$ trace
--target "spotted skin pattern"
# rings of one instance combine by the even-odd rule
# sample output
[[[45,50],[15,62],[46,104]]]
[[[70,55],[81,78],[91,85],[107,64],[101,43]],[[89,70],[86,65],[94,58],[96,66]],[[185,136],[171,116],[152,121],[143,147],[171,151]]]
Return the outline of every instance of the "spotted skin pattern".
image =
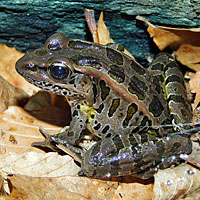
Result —
[[[57,144],[62,145],[77,155],[80,160],[82,171],[86,176],[93,177],[103,177],[133,175],[145,179],[150,177],[159,169],[163,169],[175,164],[182,162],[181,155],[191,153],[191,142],[189,136],[180,133],[170,134],[174,132],[172,126],[166,127],[160,125],[186,123],[191,121],[192,116],[191,107],[186,98],[185,87],[183,81],[183,76],[174,59],[170,54],[164,53],[159,54],[147,69],[142,66],[133,59],[118,50],[117,45],[108,45],[106,46],[80,40],[66,38],[63,34],[59,33],[53,35],[48,39],[43,47],[27,54],[16,63],[16,70],[20,74],[29,82],[47,91],[65,96],[71,107],[72,119],[69,129],[55,135],[50,135],[43,133],[47,139],[43,142],[37,142],[32,145],[37,146],[48,146],[54,150],[58,150]],[[82,149],[78,147],[86,128],[99,139],[92,147],[88,150]]]

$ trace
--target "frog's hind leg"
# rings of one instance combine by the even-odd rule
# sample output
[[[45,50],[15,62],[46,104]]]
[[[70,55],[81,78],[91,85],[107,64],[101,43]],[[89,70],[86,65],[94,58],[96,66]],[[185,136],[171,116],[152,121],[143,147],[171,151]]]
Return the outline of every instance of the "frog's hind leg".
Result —
[[[85,175],[93,177],[105,177],[118,176],[131,175],[139,177],[145,179],[149,178],[160,169],[164,169],[169,167],[174,164],[178,164],[182,161],[181,155],[190,154],[192,149],[191,141],[188,136],[183,135],[179,135],[167,136],[162,138],[154,137],[149,138],[145,143],[140,143],[138,139],[140,137],[132,133],[125,136],[123,135],[117,134],[110,138],[106,138],[102,141],[100,141],[93,146],[85,154],[82,161],[82,171]]]
[[[168,107],[170,108],[171,117],[173,121],[174,129],[175,131],[179,131],[183,130],[180,124],[184,124],[192,121],[192,110],[191,105],[187,99],[187,95],[184,82],[183,75],[183,74],[180,68],[176,62],[175,57],[167,53],[163,52],[162,52],[155,57],[153,61],[150,65],[148,69],[151,71],[152,75],[153,82],[161,86],[161,91],[165,97],[168,103]],[[191,127],[183,127],[188,129]]]

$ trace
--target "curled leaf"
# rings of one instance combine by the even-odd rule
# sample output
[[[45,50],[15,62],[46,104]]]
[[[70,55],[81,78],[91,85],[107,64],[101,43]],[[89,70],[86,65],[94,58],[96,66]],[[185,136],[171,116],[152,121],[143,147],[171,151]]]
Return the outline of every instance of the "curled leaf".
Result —
[[[175,52],[177,60],[181,62],[182,64],[187,66],[191,69],[195,71],[200,71],[200,46],[195,46],[188,44],[181,44],[179,49]]]
[[[34,93],[34,91],[38,91],[39,89],[26,81],[25,80],[24,78],[17,73],[15,69],[15,62],[25,54],[19,52],[14,48],[7,47],[6,45],[0,45],[0,66],[1,76],[7,81],[13,85],[22,89],[23,89],[30,95]]]
[[[193,192],[199,190],[200,186],[200,181],[199,177],[200,175],[200,171],[197,169],[191,166],[186,164],[183,164],[171,169],[160,170],[157,174],[154,175],[155,179],[154,188],[154,200],[166,200],[170,199],[174,200],[184,196],[188,195]]]
[[[194,104],[193,108],[195,109],[198,104],[200,101],[200,72],[196,72],[191,78],[189,82],[191,91],[192,93],[196,93],[195,100],[194,99]]]
[[[8,82],[1,76],[0,77],[0,112],[4,111],[5,110],[11,105],[18,105],[26,99],[30,98],[29,97],[29,95],[21,89],[14,86]]]
[[[199,57],[200,53],[200,28],[194,29],[188,29],[174,28],[158,26],[155,26],[152,24],[146,19],[140,16],[137,16],[136,19],[143,21],[148,25],[148,29],[147,30],[155,43],[161,51],[168,47],[175,51],[176,51],[177,59],[183,64],[196,71],[200,71]]]
[[[86,20],[88,24],[88,26],[93,37],[93,41],[97,43],[105,45],[109,43],[114,43],[114,40],[110,37],[110,33],[108,28],[107,27],[104,22],[103,16],[103,12],[101,12],[98,22],[98,27],[96,28],[95,20],[94,16],[94,12],[93,10],[85,9],[86,16]],[[133,57],[130,52],[129,52],[125,49],[124,48],[124,53],[128,55],[133,58]]]
[[[196,46],[200,46],[200,29],[188,29],[174,28],[158,26],[155,26],[149,22],[149,21],[144,18],[140,16],[137,16],[136,19],[143,21],[148,25],[148,29],[147,30],[160,50],[162,50],[167,47],[169,47],[173,50],[177,50],[180,46],[182,44],[190,44]]]

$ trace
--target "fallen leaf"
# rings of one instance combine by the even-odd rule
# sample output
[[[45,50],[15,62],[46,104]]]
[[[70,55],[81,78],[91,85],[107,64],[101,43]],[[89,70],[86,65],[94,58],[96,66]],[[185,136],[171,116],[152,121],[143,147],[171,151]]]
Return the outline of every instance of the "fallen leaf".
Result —
[[[139,183],[135,182],[137,183],[132,182],[134,183],[119,183],[119,185],[117,189],[115,190],[115,194],[113,199],[116,200],[135,200],[150,200],[153,195],[153,185],[151,184],[146,184],[146,185]]]
[[[103,12],[101,12],[98,22],[98,27],[96,28],[95,20],[94,16],[94,12],[93,10],[85,9],[86,17],[86,21],[93,37],[93,41],[97,43],[105,45],[109,43],[114,43],[114,40],[110,37],[110,33],[109,30],[105,24],[103,18]],[[125,49],[124,48],[124,53],[133,58],[134,59],[130,52]]]
[[[185,164],[183,164],[171,169],[171,168],[163,170],[161,170],[156,174],[154,175],[155,179],[154,188],[154,200],[159,200],[178,199],[200,189],[200,180],[199,175],[200,177],[200,171],[197,169],[189,165]]]
[[[93,38],[93,42],[98,43],[99,43],[99,40],[97,32],[97,28],[94,14],[94,10],[90,9],[85,9],[84,14],[85,12],[85,18],[89,29],[91,33]]]
[[[148,25],[148,29],[147,30],[160,50],[162,50],[167,47],[169,47],[173,50],[177,50],[180,46],[182,44],[190,44],[196,46],[200,46],[200,30],[199,28],[195,29],[191,29],[175,28],[165,27],[159,26],[155,26],[149,22],[149,21],[144,18],[140,16],[137,16],[136,19],[143,21]]]
[[[130,199],[129,194],[133,189],[133,194],[137,194],[137,190],[141,196],[132,196],[135,200],[140,199],[145,199],[143,200],[151,199],[150,195],[151,195],[150,191],[152,191],[152,186],[148,184],[145,188],[142,184],[136,183],[128,184],[126,183],[119,183],[115,181],[108,181],[97,179],[93,179],[85,177],[73,177],[69,176],[53,178],[35,178],[16,175],[9,177],[12,184],[14,190],[10,193],[13,197],[19,193],[23,191],[21,199],[32,199],[37,200],[41,199],[46,200],[46,199],[50,200],[57,199],[78,199],[82,200],[89,199],[97,199],[101,200],[106,199],[115,199],[126,200]],[[129,185],[129,191],[124,193],[119,189],[127,186],[125,185]],[[143,195],[147,198],[142,198]],[[123,193],[118,193],[118,192],[122,192]]]
[[[192,93],[196,93],[196,96],[195,97],[193,109],[195,109],[198,104],[200,101],[200,72],[196,72],[191,78],[189,82],[190,85],[190,89]]]
[[[200,61],[199,57],[200,53],[200,47],[196,47],[188,44],[182,44],[178,50],[175,53],[176,56],[178,61],[182,64],[197,72],[200,71]]]
[[[46,153],[36,148],[31,147],[31,143],[36,141],[45,140],[39,131],[39,126],[42,126],[52,134],[59,132],[59,127],[40,120],[32,116],[21,108],[15,106],[11,106],[5,111],[0,113],[1,140],[0,167],[4,173],[9,174],[19,174],[33,176],[43,176],[47,177],[48,176],[75,175],[79,170],[73,159],[69,155],[63,156],[58,155],[55,152],[51,153]],[[49,115],[51,108],[50,108],[45,111],[45,114],[49,116],[47,119],[51,121],[59,120],[59,114]]]
[[[22,104],[25,100],[29,98],[29,95],[23,90],[12,85],[8,82],[2,77],[0,75],[0,112],[4,111],[5,110],[11,105],[17,105]]]
[[[0,66],[1,76],[7,81],[13,85],[20,88],[24,90],[30,95],[32,95],[34,92],[39,90],[38,88],[29,83],[26,82],[24,78],[17,73],[15,69],[15,62],[25,54],[19,52],[14,48],[7,47],[6,45],[0,45]]]
[[[195,71],[200,71],[200,46],[193,46],[189,44],[182,44],[178,50],[176,52],[176,56],[177,60],[181,62],[182,64],[187,66],[191,69]]]
[[[103,12],[101,12],[98,22],[97,35],[98,33],[99,43],[105,45],[109,43],[114,43],[114,41],[111,37],[110,39],[110,33],[107,27],[104,22],[103,17]]]
[[[147,30],[155,43],[161,51],[168,47],[177,52],[174,54],[176,54],[178,61],[192,69],[196,71],[200,71],[200,61],[199,57],[200,53],[200,28],[196,29],[188,29],[174,28],[158,26],[155,26],[149,22],[149,21],[144,18],[140,16],[137,16],[136,19],[143,21],[148,25],[148,29]]]
[[[53,134],[57,133],[62,128],[55,125],[50,124],[51,121],[59,120],[59,116],[58,114],[50,115],[50,111],[45,110],[46,117],[46,121],[42,121],[36,118],[27,112],[22,108],[15,106],[10,106],[8,109],[3,112],[0,113],[0,118],[1,136],[0,140],[1,142],[1,155],[11,152],[20,153],[25,151],[23,150],[27,150],[31,148],[31,143],[39,140],[43,140],[44,139],[40,132],[39,131],[39,126],[43,126],[46,130]],[[36,148],[32,148],[32,150],[36,150]]]
[[[0,156],[0,168],[2,169],[3,173],[8,175],[11,174],[17,174],[29,176],[34,177],[54,177],[70,175],[75,176],[80,170],[80,168],[75,164],[73,158],[68,155],[62,155],[64,156],[59,155],[55,152],[43,153],[45,152],[36,152],[32,151],[29,146],[29,148],[22,153],[20,153],[10,152]]]

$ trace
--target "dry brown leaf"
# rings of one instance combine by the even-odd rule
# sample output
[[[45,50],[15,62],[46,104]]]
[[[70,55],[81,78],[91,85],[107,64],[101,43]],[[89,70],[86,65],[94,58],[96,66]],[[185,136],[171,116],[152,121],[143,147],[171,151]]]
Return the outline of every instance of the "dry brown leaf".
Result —
[[[59,120],[59,114],[57,117],[57,114],[51,115],[45,109],[46,121],[46,122],[38,119],[34,117],[27,112],[23,109],[19,107],[15,106],[11,106],[5,111],[0,113],[0,117],[1,137],[1,154],[7,153],[11,152],[22,153],[26,150],[30,149],[31,145],[31,143],[39,140],[43,140],[44,139],[40,132],[39,131],[39,126],[43,126],[46,130],[53,134],[59,132],[60,127],[53,125],[48,122],[52,121]]]
[[[76,199],[84,200],[91,199],[103,200],[106,199],[115,200],[119,199],[122,200],[126,200],[130,199],[129,197],[129,193],[137,194],[137,190],[141,196],[135,196],[131,199],[140,200],[138,199],[150,200],[151,198],[148,192],[152,191],[152,186],[148,184],[145,188],[142,184],[135,183],[129,184],[129,191],[123,192],[117,189],[121,187],[126,187],[126,183],[119,183],[115,181],[105,181],[97,179],[92,179],[84,177],[71,177],[69,176],[53,178],[34,178],[23,176],[15,175],[9,178],[11,182],[15,191],[11,193],[11,196],[17,195],[19,192],[23,192],[21,200],[24,196],[27,199],[35,199],[33,200],[46,199],[50,200],[57,199]],[[143,194],[146,198],[142,198]]]
[[[186,29],[174,28],[158,26],[157,27],[152,24],[147,20],[144,18],[140,16],[137,16],[136,19],[143,21],[149,26],[148,29],[147,29],[151,37],[153,37],[153,39],[156,44],[159,48],[161,50],[169,46],[172,50],[177,50],[180,46],[182,44],[190,44],[196,46],[200,46],[200,29]]]
[[[97,28],[94,14],[94,10],[90,9],[85,9],[84,14],[85,14],[85,18],[88,25],[88,26],[93,38],[93,42],[99,43],[99,40],[97,32]]]
[[[142,200],[151,200],[153,195],[153,184],[146,184],[148,185],[137,183],[138,182],[135,182],[131,183],[120,183],[118,187],[115,191],[115,194],[113,200]]]
[[[199,60],[200,50],[200,29],[184,29],[165,27],[157,26],[157,27],[152,24],[147,20],[141,16],[137,16],[136,19],[143,21],[148,25],[148,29],[147,30],[149,33],[152,38],[153,36],[153,40],[161,51],[167,47],[169,47],[173,50],[176,51],[177,59],[183,64],[196,71],[200,71],[200,63],[199,65],[200,59]]]
[[[80,170],[80,168],[75,164],[73,159],[69,155],[65,155],[63,156],[59,155],[55,152],[43,153],[45,152],[37,152],[31,151],[31,148],[27,148],[29,149],[24,151],[23,153],[14,153],[16,152],[4,153],[6,154],[0,156],[0,168],[2,172],[6,175],[13,174],[17,174],[29,176],[34,177],[57,177],[62,176],[71,175],[75,176]]]
[[[72,175],[76,175],[79,169],[70,156],[60,156],[55,153],[46,153],[42,152],[35,148],[31,147],[31,143],[36,141],[45,140],[39,131],[39,126],[42,126],[51,133],[55,133],[59,132],[59,127],[37,119],[26,112],[22,109],[15,106],[11,106],[4,112],[0,112],[1,142],[1,147],[0,164],[1,172],[8,174],[19,174],[33,176],[51,176]],[[51,108],[46,109],[42,115],[48,116],[47,120],[52,121],[59,120],[59,117],[63,119],[63,115],[59,116],[58,114],[50,114]],[[56,110],[52,108],[55,113],[60,113]]]
[[[111,37],[110,39],[110,33],[104,22],[103,17],[103,12],[101,12],[98,22],[98,24],[97,31],[99,40],[98,43],[105,45],[109,43],[114,43],[114,41]]]
[[[0,71],[1,71],[0,75],[6,80],[13,85],[20,88],[24,90],[29,94],[32,95],[34,91],[38,91],[39,89],[31,84],[27,83],[27,81],[25,81],[23,77],[22,77],[17,73],[15,69],[15,65],[16,61],[24,55],[25,54],[23,54],[19,52],[14,48],[7,47],[6,45],[0,45]]]
[[[167,200],[171,199],[175,200],[179,198],[194,192],[200,189],[200,171],[197,169],[189,165],[185,164],[183,164],[171,169],[161,170],[153,177],[155,177],[154,190],[154,200]]]
[[[114,41],[111,37],[110,39],[110,34],[109,30],[106,26],[103,19],[103,12],[101,12],[98,22],[98,26],[97,31],[100,45],[101,44],[105,44],[103,45],[110,43],[114,43]],[[125,49],[124,48],[124,53],[133,58],[134,58],[131,54],[130,52]]]
[[[191,69],[195,71],[200,71],[200,46],[193,46],[189,44],[182,44],[178,50],[176,52],[176,56],[177,60],[181,62],[182,64],[187,66]]]
[[[103,17],[103,12],[101,12],[98,22],[98,26],[96,29],[95,23],[94,12],[93,10],[85,9],[86,16],[86,20],[88,24],[88,26],[90,30],[93,37],[94,42],[105,45],[109,43],[114,43],[114,40],[110,37],[110,33],[104,22]],[[124,48],[124,53],[133,58],[134,59],[130,52],[125,49]]]
[[[193,109],[195,109],[198,104],[200,101],[200,72],[196,72],[196,73],[192,75],[190,82],[189,80],[190,88],[192,93],[196,93],[196,96],[195,97]],[[191,74],[190,72],[189,75]]]
[[[93,42],[105,45],[109,43],[114,43],[114,41],[111,37],[110,39],[110,33],[104,22],[103,17],[103,12],[101,12],[98,22],[98,29],[95,21],[94,10],[89,9],[85,9],[85,15],[86,21],[88,25],[88,26],[93,38]]]
[[[29,97],[29,95],[21,89],[16,87],[15,87],[8,82],[2,77],[0,75],[0,112],[1,112],[7,109],[9,105],[18,105],[20,102],[21,100],[23,103],[24,99],[30,98]]]

